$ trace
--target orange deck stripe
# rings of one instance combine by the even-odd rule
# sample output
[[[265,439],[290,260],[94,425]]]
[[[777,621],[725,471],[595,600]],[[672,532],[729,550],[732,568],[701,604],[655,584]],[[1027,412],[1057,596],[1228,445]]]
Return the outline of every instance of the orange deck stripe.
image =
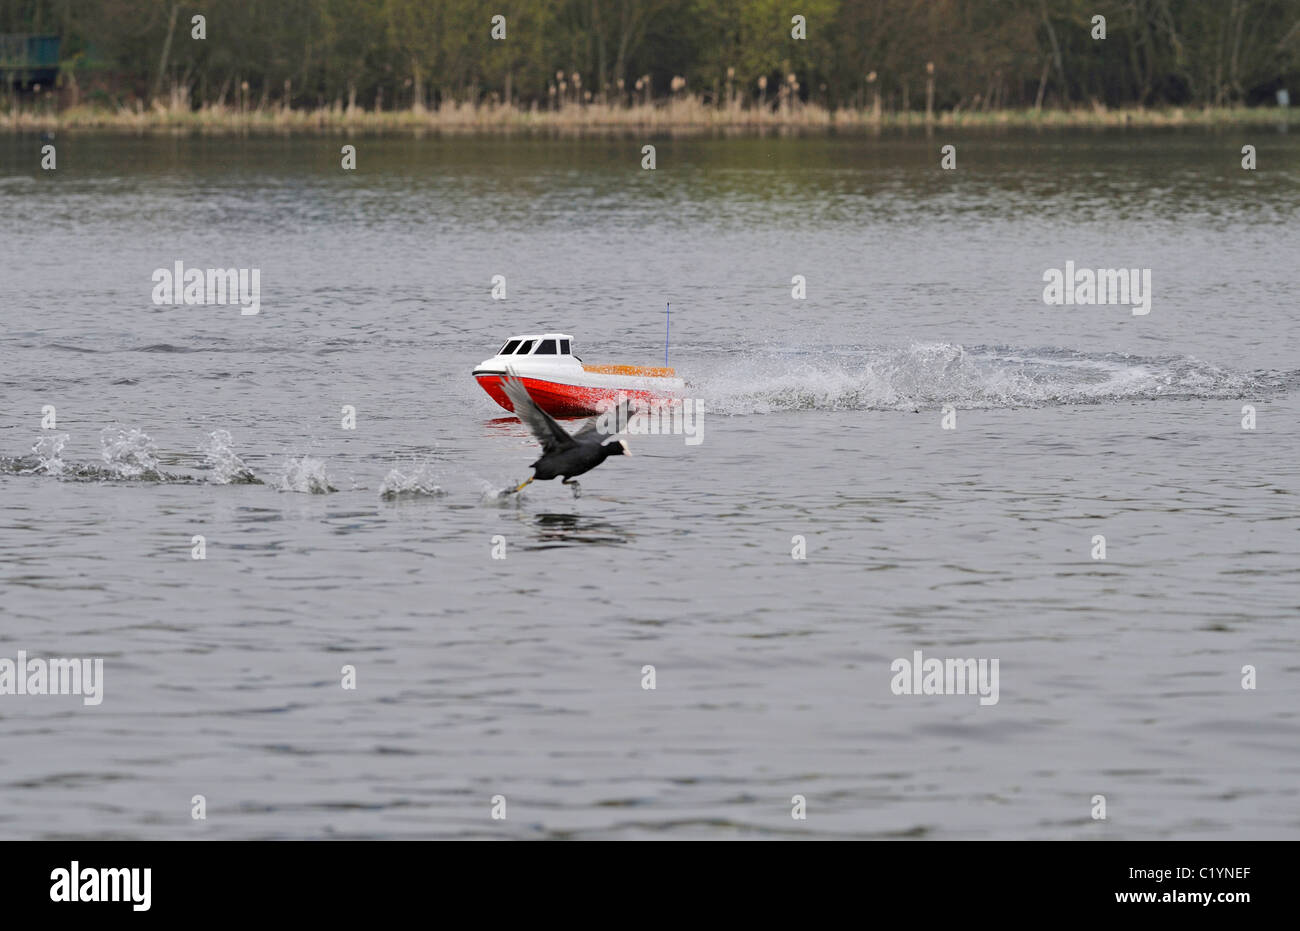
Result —
[[[671,368],[625,365],[591,365],[583,364],[584,371],[599,374],[604,374],[638,376],[665,377],[675,376],[675,370]]]

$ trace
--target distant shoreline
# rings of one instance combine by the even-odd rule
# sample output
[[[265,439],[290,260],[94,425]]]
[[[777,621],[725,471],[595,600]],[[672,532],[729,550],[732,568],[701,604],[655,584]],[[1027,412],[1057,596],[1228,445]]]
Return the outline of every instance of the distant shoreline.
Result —
[[[802,105],[791,110],[718,108],[691,98],[626,107],[596,104],[567,106],[558,110],[528,110],[503,106],[450,106],[435,110],[294,109],[272,108],[242,111],[237,107],[111,109],[79,106],[62,109],[16,108],[0,113],[0,133],[79,131],[230,135],[235,134],[390,135],[532,133],[591,136],[637,133],[662,134],[735,134],[856,132],[903,128],[980,129],[1001,128],[1084,129],[1259,126],[1289,125],[1298,121],[1290,108],[1129,108],[1019,109],[936,112],[931,119],[922,111],[829,110],[816,105]]]

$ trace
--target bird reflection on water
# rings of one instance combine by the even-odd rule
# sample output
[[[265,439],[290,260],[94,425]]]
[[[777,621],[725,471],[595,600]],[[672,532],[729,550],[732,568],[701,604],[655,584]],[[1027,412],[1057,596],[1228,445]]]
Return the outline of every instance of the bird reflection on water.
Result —
[[[621,526],[599,519],[591,518],[575,513],[542,513],[534,516],[535,541],[523,545],[524,549],[535,550],[556,548],[578,544],[597,545],[620,545],[630,542],[631,534]]]

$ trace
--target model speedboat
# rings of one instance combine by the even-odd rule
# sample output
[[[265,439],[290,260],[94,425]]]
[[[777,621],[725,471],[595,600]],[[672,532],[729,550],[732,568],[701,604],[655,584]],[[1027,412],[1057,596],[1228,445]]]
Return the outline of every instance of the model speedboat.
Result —
[[[505,410],[514,410],[500,382],[509,375],[519,378],[539,407],[555,417],[594,416],[623,399],[645,402],[663,402],[682,396],[685,385],[672,368],[631,365],[588,365],[572,354],[572,337],[565,334],[518,335],[506,341],[497,354],[478,365],[472,373],[484,390]]]

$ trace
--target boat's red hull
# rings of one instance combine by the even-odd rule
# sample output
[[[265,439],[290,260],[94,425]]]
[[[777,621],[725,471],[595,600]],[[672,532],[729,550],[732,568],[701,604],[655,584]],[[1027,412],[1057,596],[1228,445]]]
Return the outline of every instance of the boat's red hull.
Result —
[[[645,390],[571,385],[542,379],[519,376],[529,394],[542,410],[556,417],[581,417],[599,414],[611,404],[623,399],[647,402],[658,400],[664,396]],[[504,375],[484,373],[474,375],[483,389],[504,409],[513,412],[513,407],[501,386]]]

